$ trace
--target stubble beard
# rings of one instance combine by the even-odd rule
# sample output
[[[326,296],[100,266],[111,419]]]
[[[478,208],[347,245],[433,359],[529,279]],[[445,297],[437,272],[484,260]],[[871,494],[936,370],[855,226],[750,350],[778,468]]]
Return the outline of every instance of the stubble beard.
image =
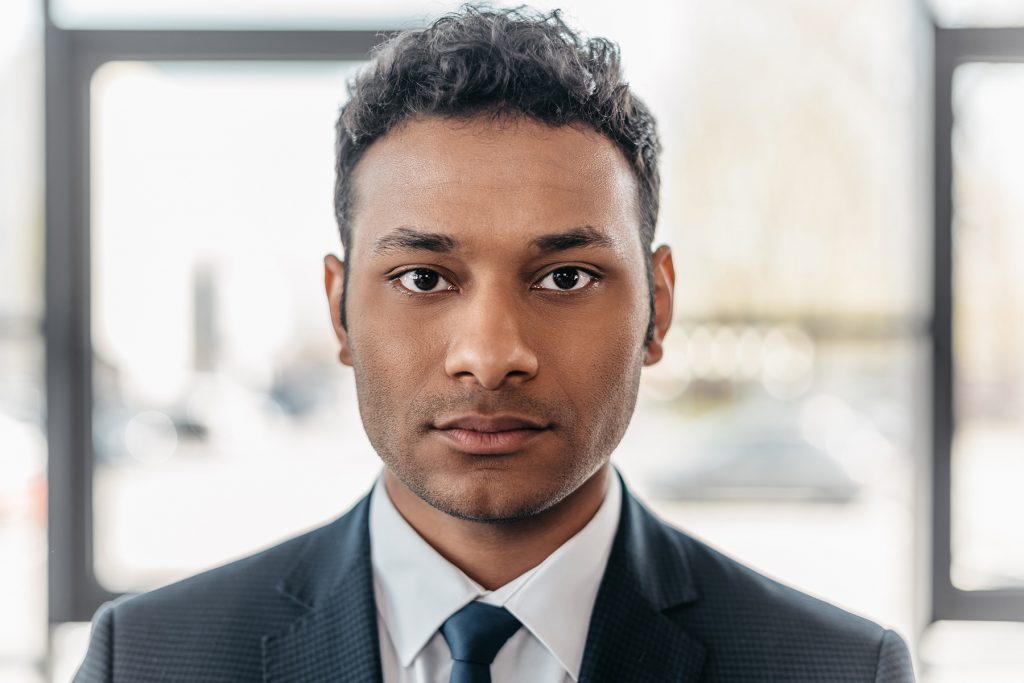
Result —
[[[639,382],[639,367],[634,368],[618,381],[609,395],[590,400],[577,410],[567,410],[562,406],[554,407],[517,391],[503,391],[485,394],[473,392],[419,395],[399,406],[392,405],[387,396],[374,388],[381,385],[356,365],[357,396],[364,428],[372,445],[387,468],[406,488],[433,508],[459,520],[498,525],[516,524],[538,516],[568,498],[609,462],[612,453],[619,443],[633,414]],[[527,415],[542,415],[553,420],[556,437],[564,435],[560,453],[575,454],[571,462],[552,468],[542,486],[529,486],[502,481],[503,473],[495,472],[485,496],[460,487],[465,481],[443,481],[420,460],[409,456],[428,438],[429,424],[437,415],[449,415],[475,411],[484,412],[510,411]],[[577,413],[585,410],[596,416],[582,422]],[[429,410],[410,409],[410,405],[429,405]]]

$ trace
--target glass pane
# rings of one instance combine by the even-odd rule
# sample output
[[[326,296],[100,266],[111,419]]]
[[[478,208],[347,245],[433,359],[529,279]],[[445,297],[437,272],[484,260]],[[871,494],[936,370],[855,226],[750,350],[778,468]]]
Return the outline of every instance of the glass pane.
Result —
[[[58,25],[68,28],[213,28],[333,29],[342,28],[379,30],[422,26],[432,18],[454,10],[463,4],[462,0],[362,0],[340,2],[333,0],[248,0],[242,5],[236,0],[149,0],[142,2],[127,0],[51,0],[51,15]],[[584,20],[576,23],[591,30],[606,30],[602,24],[616,30],[606,31],[620,41],[624,33],[639,33],[650,27],[650,15],[637,13],[623,30],[621,6],[615,1],[573,0],[539,0],[528,5],[539,10],[563,9],[571,17]],[[514,7],[523,4],[514,0],[497,0],[488,4],[497,7]],[[674,14],[675,10],[658,6],[660,14]]]
[[[348,379],[338,365],[323,292],[322,255],[340,250],[332,211],[334,121],[355,63],[121,63],[104,65],[93,80],[93,299],[96,570],[103,584],[115,590],[139,590],[231,559],[336,515],[368,487],[378,463],[362,433]]]
[[[250,28],[256,27],[320,29],[331,28],[395,28],[422,23],[425,12],[434,8],[412,0],[379,0],[372,2],[338,2],[334,0],[294,0],[287,2],[276,0],[249,0],[241,5],[235,0],[149,0],[142,2],[127,0],[51,0],[51,15],[58,25],[68,28]]]
[[[1020,522],[1024,517],[1024,500],[1019,493],[1024,483],[1024,318],[1024,277],[1020,265],[1024,254],[1024,130],[1024,65],[969,64],[957,69],[954,80],[955,127],[954,132],[954,320],[956,432],[953,447],[953,580],[960,588],[975,589],[1024,584],[1024,535]]]
[[[47,651],[47,446],[45,434],[45,390],[43,322],[43,105],[42,101],[43,31],[39,4],[33,0],[8,0],[0,3],[0,183],[0,680],[43,683],[42,661]]]
[[[947,27],[973,27],[1024,26],[1024,5],[1018,0],[929,0],[939,26]]]

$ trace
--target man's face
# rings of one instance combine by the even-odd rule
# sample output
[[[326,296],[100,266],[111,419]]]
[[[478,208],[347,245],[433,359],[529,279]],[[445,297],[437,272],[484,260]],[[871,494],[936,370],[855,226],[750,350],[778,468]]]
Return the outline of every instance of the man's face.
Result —
[[[649,258],[640,243],[635,179],[625,158],[610,140],[584,126],[549,127],[528,119],[502,120],[480,117],[464,120],[429,118],[408,121],[373,144],[355,168],[352,238],[348,247],[347,332],[336,318],[342,285],[341,264],[329,256],[326,278],[342,360],[354,367],[361,417],[370,440],[392,475],[431,506],[457,517],[480,520],[520,519],[542,512],[572,493],[608,462],[633,413],[641,366],[660,357],[660,339],[671,313],[671,259],[665,247],[655,255],[655,279],[663,317],[652,346],[643,345],[650,307],[644,260]]]

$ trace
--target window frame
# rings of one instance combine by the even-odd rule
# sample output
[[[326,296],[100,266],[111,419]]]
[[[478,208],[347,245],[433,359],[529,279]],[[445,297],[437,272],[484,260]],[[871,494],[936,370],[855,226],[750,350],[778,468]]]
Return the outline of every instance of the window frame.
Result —
[[[48,1],[44,1],[45,87],[45,338],[48,459],[49,622],[88,621],[103,602],[118,597],[98,583],[93,565],[92,470],[93,355],[91,341],[90,82],[101,65],[117,60],[216,61],[329,61],[365,60],[390,30],[227,30],[75,29],[58,27],[52,20]],[[930,622],[949,619],[1024,621],[1024,589],[969,591],[954,587],[951,577],[951,459],[954,419],[952,244],[952,81],[956,67],[969,62],[1024,62],[1024,28],[947,28],[933,27],[933,153],[934,231],[932,287],[931,363],[930,562]]]
[[[952,138],[955,122],[952,97],[953,79],[956,68],[967,63],[1024,63],[1024,28],[946,28],[935,26],[934,31],[934,143],[934,216],[932,366],[931,424],[932,428],[931,499],[931,607],[929,620],[1013,621],[1024,622],[1024,589],[965,590],[954,585],[951,577],[952,562],[951,533],[952,529],[951,470],[952,446],[955,433],[955,374],[953,340],[953,173]]]
[[[50,624],[90,620],[101,604],[118,596],[100,584],[94,570],[92,495],[93,449],[92,445],[93,359],[91,335],[90,85],[96,69],[111,61],[364,61],[391,30],[148,30],[65,29],[55,24],[45,1],[44,53],[45,57],[45,328],[48,453],[48,591]]]

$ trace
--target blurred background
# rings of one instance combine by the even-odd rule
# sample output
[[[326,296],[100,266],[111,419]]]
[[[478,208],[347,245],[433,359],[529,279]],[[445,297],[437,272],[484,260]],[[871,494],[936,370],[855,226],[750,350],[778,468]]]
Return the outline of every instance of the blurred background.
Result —
[[[534,7],[561,7],[575,26],[621,43],[628,78],[659,119],[664,148],[660,241],[673,246],[678,276],[676,317],[662,364],[645,370],[636,418],[614,459],[630,484],[661,516],[764,573],[896,629],[910,642],[922,682],[1024,681],[1024,184],[1024,29],[1024,3],[1011,0],[635,0],[631,2],[568,0]],[[0,21],[0,682],[68,681],[84,652],[91,613],[112,594],[146,590],[252,552],[336,517],[365,493],[380,469],[359,422],[350,372],[338,364],[322,289],[322,255],[340,250],[331,206],[333,126],[348,80],[385,32],[421,24],[455,6],[454,2],[274,0],[2,0]]]

